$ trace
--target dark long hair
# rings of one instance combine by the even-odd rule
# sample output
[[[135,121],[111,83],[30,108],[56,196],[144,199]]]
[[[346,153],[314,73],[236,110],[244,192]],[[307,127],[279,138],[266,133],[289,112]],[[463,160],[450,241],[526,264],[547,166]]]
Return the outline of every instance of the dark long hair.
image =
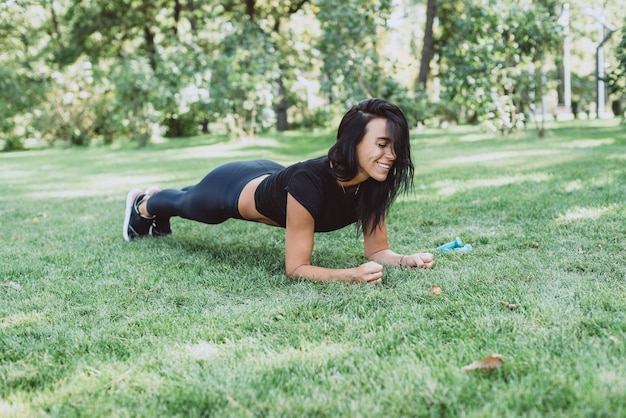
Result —
[[[395,199],[399,191],[408,192],[413,184],[414,168],[410,153],[410,143],[408,123],[403,113],[397,106],[382,99],[373,98],[364,100],[351,108],[344,116],[338,128],[336,143],[329,150],[328,157],[331,162],[336,178],[341,181],[348,181],[356,176],[359,166],[356,150],[356,146],[363,138],[366,132],[366,126],[372,119],[381,118],[387,120],[387,135],[392,139],[396,159],[385,181],[379,182],[371,178],[361,184],[357,198],[357,211],[358,219],[357,226],[364,231],[373,232],[384,218],[391,204]]]

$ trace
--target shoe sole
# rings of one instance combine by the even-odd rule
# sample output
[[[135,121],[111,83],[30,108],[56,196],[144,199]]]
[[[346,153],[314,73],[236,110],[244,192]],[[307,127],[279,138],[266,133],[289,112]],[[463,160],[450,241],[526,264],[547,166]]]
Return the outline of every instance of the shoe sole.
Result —
[[[123,226],[123,237],[125,241],[130,242],[131,238],[128,234],[128,230],[131,214],[131,213],[136,196],[143,192],[139,189],[133,189],[128,192],[126,199],[126,204],[124,221]]]

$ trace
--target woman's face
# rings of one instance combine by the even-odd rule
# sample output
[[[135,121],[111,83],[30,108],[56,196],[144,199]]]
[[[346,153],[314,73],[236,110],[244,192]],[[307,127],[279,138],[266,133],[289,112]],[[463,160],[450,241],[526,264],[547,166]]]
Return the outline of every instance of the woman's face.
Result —
[[[367,124],[365,134],[356,147],[359,168],[355,180],[361,182],[366,180],[370,177],[379,182],[384,182],[387,178],[396,158],[393,146],[393,140],[387,136],[387,120],[380,118],[374,118]]]

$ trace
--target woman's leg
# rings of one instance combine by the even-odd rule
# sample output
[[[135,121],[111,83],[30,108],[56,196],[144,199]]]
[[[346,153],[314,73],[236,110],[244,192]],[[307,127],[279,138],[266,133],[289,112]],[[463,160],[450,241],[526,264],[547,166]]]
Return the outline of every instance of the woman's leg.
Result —
[[[249,161],[228,163],[217,168],[205,176],[198,184],[179,190],[166,189],[156,193],[146,201],[146,209],[149,214],[164,222],[174,216],[210,224],[220,223],[230,218],[241,218],[237,206],[240,193],[247,183],[255,178],[281,170],[283,166],[267,160],[255,160]]]

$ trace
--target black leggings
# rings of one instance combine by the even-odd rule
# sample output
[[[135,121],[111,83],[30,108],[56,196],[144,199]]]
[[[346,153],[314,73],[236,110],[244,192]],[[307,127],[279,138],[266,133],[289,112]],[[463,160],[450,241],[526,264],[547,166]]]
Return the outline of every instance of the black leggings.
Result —
[[[150,214],[155,216],[159,219],[167,219],[176,216],[209,224],[218,224],[230,218],[242,219],[238,209],[238,202],[240,194],[246,184],[258,177],[276,172],[284,168],[282,165],[268,160],[251,160],[253,161],[234,162],[228,163],[216,168],[205,176],[198,184],[178,190],[167,189],[156,193],[147,200],[147,209]]]

